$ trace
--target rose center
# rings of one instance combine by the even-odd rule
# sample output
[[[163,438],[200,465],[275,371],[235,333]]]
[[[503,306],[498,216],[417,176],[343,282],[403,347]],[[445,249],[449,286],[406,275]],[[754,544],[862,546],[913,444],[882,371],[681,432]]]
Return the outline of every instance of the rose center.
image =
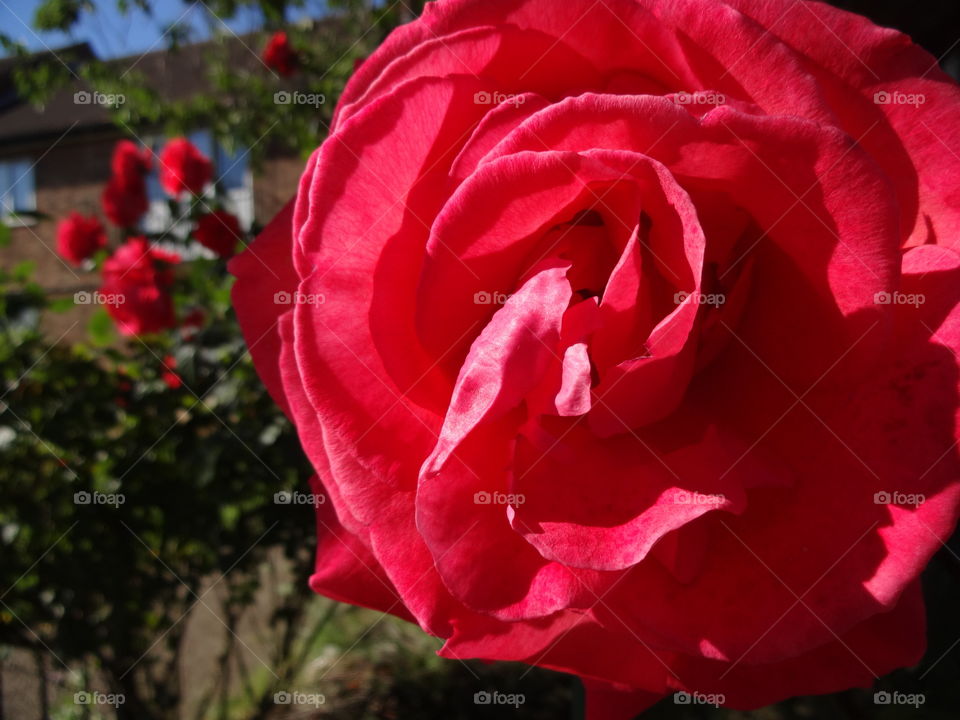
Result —
[[[581,299],[595,297],[600,301],[622,249],[617,247],[603,217],[596,210],[588,209],[576,213],[569,221],[557,224],[548,230],[535,251],[534,260],[556,257],[568,260],[573,264],[567,276],[573,291]],[[535,267],[538,262],[533,262],[527,267]]]

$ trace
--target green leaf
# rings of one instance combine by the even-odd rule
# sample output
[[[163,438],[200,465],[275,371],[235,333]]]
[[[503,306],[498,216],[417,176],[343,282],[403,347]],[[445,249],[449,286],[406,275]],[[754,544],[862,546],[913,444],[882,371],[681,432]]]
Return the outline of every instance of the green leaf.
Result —
[[[72,298],[67,297],[52,300],[48,303],[47,308],[50,311],[57,313],[61,313],[68,312],[74,309],[76,306]]]
[[[15,281],[23,283],[29,280],[36,268],[36,261],[23,261],[14,266],[12,272],[12,276]]]
[[[105,309],[99,307],[94,313],[89,322],[87,328],[91,341],[95,345],[101,347],[112,344],[116,338],[116,334],[113,321]]]
[[[89,4],[76,0],[46,0],[36,8],[33,25],[40,30],[56,30],[67,31],[77,22],[82,9],[89,9]]]

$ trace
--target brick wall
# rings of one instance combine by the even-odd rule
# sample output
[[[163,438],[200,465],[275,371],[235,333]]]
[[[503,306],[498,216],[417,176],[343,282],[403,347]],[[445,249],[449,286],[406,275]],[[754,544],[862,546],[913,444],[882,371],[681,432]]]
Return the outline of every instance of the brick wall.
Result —
[[[254,181],[254,199],[255,217],[259,223],[266,224],[296,193],[300,177],[306,165],[306,160],[296,155],[274,155],[263,166]]]

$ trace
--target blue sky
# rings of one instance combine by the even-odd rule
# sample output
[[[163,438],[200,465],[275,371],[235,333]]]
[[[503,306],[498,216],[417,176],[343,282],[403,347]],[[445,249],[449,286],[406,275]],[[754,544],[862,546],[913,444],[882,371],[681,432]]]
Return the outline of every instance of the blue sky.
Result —
[[[164,48],[166,39],[164,32],[168,26],[175,23],[179,28],[189,28],[193,40],[209,37],[211,24],[224,30],[218,19],[210,17],[199,1],[183,2],[179,0],[157,0],[151,3],[154,17],[149,17],[136,8],[123,15],[117,11],[115,0],[95,0],[96,9],[94,13],[83,12],[72,33],[35,33],[32,28],[32,19],[40,0],[0,0],[0,31],[22,42],[32,50],[56,49],[72,43],[85,41],[90,43],[99,57],[108,58],[140,53]],[[258,10],[244,8],[237,17],[225,23],[237,34],[259,28],[263,22]],[[324,0],[307,0],[305,7],[289,14],[288,19],[294,20],[307,16],[316,17],[323,13]]]

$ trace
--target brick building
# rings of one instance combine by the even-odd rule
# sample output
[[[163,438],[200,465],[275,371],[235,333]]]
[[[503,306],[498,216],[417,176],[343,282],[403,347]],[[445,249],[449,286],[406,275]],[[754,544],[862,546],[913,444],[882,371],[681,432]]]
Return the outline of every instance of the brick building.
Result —
[[[97,286],[98,276],[63,261],[55,251],[56,222],[72,210],[98,215],[109,228],[100,208],[100,195],[110,175],[110,158],[115,142],[126,137],[158,149],[165,139],[159,133],[138,129],[135,137],[112,122],[107,108],[92,97],[92,90],[78,78],[56,92],[41,109],[19,98],[12,78],[16,60],[0,58],[0,221],[11,227],[11,243],[0,251],[0,265],[7,268],[26,260],[36,263],[35,278],[54,298]],[[188,136],[214,163],[214,175],[225,192],[228,206],[246,227],[265,224],[293,194],[304,164],[302,158],[288,152],[267,152],[263,164],[254,174],[245,150],[229,153],[216,145],[209,131],[199,127]],[[181,100],[203,92],[206,75],[205,53],[210,43],[199,43],[171,52],[165,50],[111,61],[122,72],[131,66],[164,101]],[[64,315],[50,314],[44,318],[45,330],[55,338],[73,326],[66,339],[82,339],[90,308],[82,307]],[[162,229],[169,219],[169,207],[156,179],[156,166],[147,183],[151,206],[142,224],[146,231]],[[259,58],[242,38],[226,44],[230,66],[265,72]],[[72,73],[93,52],[84,43],[50,53],[55,58],[67,58]]]

